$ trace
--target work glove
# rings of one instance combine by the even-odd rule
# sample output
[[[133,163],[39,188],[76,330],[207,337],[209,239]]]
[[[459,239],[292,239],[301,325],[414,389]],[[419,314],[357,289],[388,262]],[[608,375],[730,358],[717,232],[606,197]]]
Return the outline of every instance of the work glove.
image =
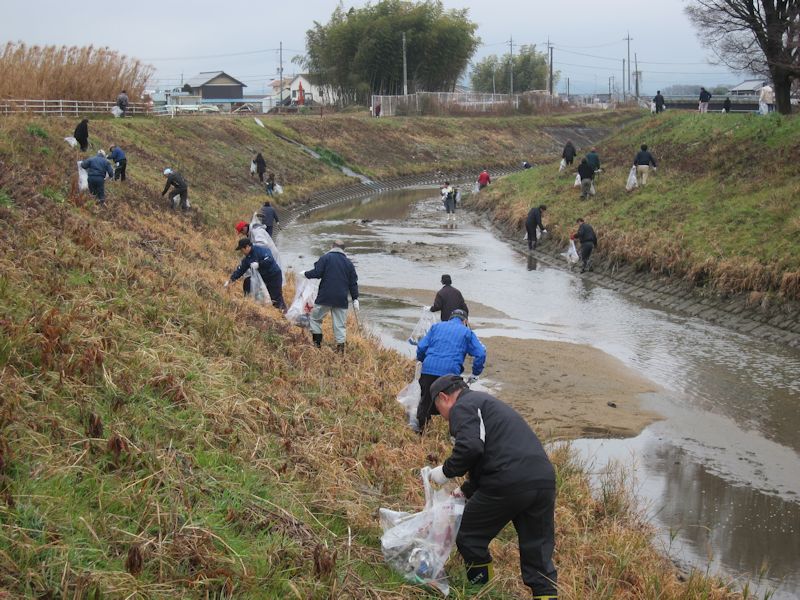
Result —
[[[417,346],[418,344],[419,343],[411,338],[408,338],[408,343],[414,346]]]
[[[225,282],[223,287],[226,288],[229,286],[230,282],[230,280],[226,280],[226,282]]]
[[[444,475],[443,470],[443,465],[440,465],[431,470],[430,475],[430,480],[438,485],[443,485],[450,479]]]
[[[255,269],[257,270],[259,266],[259,263],[257,262],[253,262],[249,264],[251,269]]]
[[[360,304],[358,299],[354,299],[352,303],[353,307],[354,310],[359,311],[360,309]]]
[[[473,374],[469,376],[467,380],[467,384],[471,384],[477,381],[478,379],[478,375],[475,375]]]

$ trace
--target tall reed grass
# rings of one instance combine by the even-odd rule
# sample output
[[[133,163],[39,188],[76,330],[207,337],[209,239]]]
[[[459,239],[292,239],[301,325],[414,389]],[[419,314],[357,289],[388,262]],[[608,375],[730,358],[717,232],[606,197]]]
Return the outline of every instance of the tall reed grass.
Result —
[[[23,43],[8,42],[0,53],[0,98],[31,99],[63,99],[89,101],[114,100],[121,90],[126,90],[131,101],[141,100],[147,81],[153,73],[153,67],[133,58],[128,57],[106,47],[29,46]]]

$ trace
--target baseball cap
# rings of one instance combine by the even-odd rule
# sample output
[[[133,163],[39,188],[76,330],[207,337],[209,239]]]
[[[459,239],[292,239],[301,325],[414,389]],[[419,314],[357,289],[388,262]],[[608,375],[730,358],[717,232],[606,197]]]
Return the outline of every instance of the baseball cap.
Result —
[[[460,375],[449,374],[437,378],[432,384],[430,388],[430,398],[435,401],[439,393],[443,392],[447,393],[451,392],[450,388],[460,384],[460,387],[466,387],[466,384]]]
[[[236,224],[235,228],[237,232],[241,234],[245,227],[249,226],[246,222],[242,221],[241,221]]]

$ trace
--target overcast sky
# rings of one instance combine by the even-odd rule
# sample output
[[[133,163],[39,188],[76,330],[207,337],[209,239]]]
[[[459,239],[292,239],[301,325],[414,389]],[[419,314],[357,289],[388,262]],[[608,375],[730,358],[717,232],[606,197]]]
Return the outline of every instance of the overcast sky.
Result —
[[[279,63],[277,48],[283,43],[284,74],[290,75],[300,70],[290,59],[305,52],[305,32],[317,21],[326,23],[338,2],[334,0],[269,0],[262,2],[226,2],[203,0],[171,2],[149,0],[81,4],[52,0],[3,0],[0,40],[40,44],[108,46],[156,66],[154,86],[171,87],[201,71],[224,70],[249,85],[245,93],[260,93],[277,74]],[[708,63],[710,52],[701,46],[683,10],[686,0],[564,0],[444,0],[445,8],[468,8],[471,19],[479,24],[478,34],[483,43],[473,60],[489,55],[507,52],[510,37],[516,44],[535,44],[545,50],[548,38],[554,45],[554,67],[562,73],[560,92],[565,90],[567,76],[573,92],[607,91],[609,76],[622,79],[622,59],[627,57],[626,34],[631,36],[631,57],[638,56],[644,94],[674,83],[691,83],[712,86],[722,83],[736,83],[748,77]],[[366,5],[364,1],[344,2],[345,7]]]

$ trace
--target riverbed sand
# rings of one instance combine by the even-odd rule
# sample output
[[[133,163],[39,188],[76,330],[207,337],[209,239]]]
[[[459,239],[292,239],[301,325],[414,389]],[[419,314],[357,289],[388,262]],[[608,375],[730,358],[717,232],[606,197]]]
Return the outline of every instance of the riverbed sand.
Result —
[[[488,337],[481,340],[487,348],[487,365],[482,376],[489,380],[499,398],[511,405],[527,419],[537,432],[548,438],[611,437],[635,436],[645,427],[659,418],[658,414],[642,409],[640,395],[657,391],[657,386],[640,376],[617,359],[591,346],[552,341],[498,337]]]

